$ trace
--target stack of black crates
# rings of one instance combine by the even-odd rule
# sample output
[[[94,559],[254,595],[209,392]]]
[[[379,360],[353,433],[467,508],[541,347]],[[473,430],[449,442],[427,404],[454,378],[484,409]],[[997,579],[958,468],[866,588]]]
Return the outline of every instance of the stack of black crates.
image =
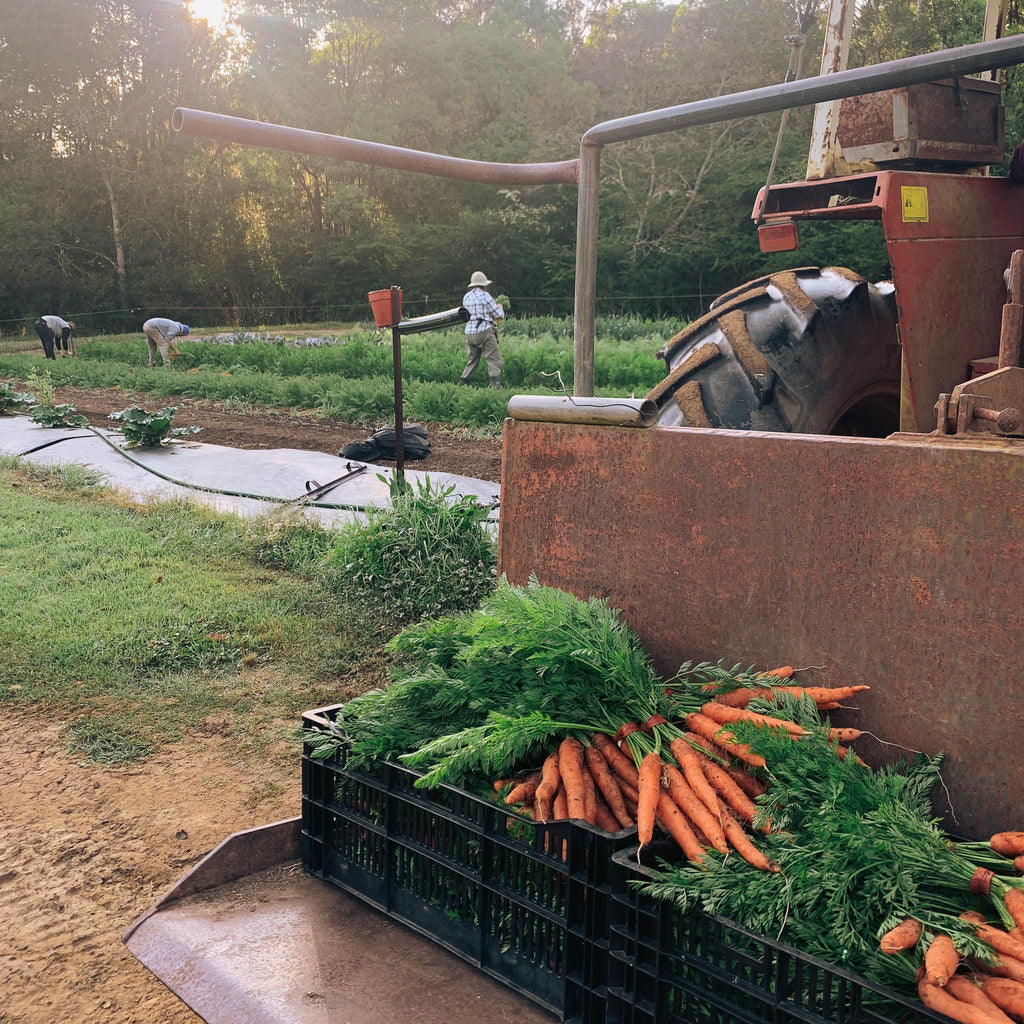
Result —
[[[396,763],[379,761],[371,771],[348,768],[343,753],[328,761],[312,759],[307,744],[303,753],[302,859],[304,868],[402,922],[571,1024],[906,1024],[948,1020],[917,1003],[726,920],[647,897],[633,883],[650,875],[638,861],[635,829],[612,834],[579,822],[533,823],[499,804],[455,788],[416,789],[418,774]],[[303,729],[327,729],[341,705],[305,712]]]

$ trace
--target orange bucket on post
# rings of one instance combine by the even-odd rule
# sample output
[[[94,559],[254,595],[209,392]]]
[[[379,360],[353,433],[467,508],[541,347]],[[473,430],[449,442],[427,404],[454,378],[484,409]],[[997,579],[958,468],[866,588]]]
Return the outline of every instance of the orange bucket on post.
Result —
[[[392,311],[392,289],[387,289],[369,292],[368,295],[377,328],[394,327],[401,319],[401,307],[402,293],[401,288],[397,290],[398,300],[397,319],[393,318]]]

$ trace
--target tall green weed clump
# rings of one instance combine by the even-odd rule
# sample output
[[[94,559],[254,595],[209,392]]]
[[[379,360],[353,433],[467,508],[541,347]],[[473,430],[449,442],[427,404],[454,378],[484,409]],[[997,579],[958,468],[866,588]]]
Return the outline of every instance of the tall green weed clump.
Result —
[[[497,548],[484,526],[489,512],[471,494],[454,501],[451,496],[455,487],[437,488],[428,482],[400,491],[393,489],[391,506],[372,509],[365,520],[348,524],[340,530],[336,545],[327,554],[323,569],[326,585],[354,607],[362,607],[370,617],[405,622],[445,615],[475,607],[496,584]]]

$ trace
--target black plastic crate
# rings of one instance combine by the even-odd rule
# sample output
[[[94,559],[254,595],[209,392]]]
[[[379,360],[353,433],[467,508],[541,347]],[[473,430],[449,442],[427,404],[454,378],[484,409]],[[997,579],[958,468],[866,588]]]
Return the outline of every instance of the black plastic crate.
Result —
[[[305,869],[349,892],[428,937],[567,1021],[605,1024],[610,890],[614,851],[636,844],[635,829],[612,834],[576,821],[535,824],[514,811],[454,787],[420,790],[413,787],[418,774],[396,763],[379,761],[370,772],[347,768],[343,754],[330,763],[311,759],[307,746],[303,755],[303,811],[302,858]],[[303,728],[324,728],[342,705],[305,712]]]
[[[637,862],[637,849],[618,850],[612,857],[617,877],[613,877],[605,1024],[918,1024],[949,1019],[925,1008],[921,1003],[721,917],[693,908],[684,912],[668,901],[655,899],[637,891],[630,881],[652,878],[649,870]]]

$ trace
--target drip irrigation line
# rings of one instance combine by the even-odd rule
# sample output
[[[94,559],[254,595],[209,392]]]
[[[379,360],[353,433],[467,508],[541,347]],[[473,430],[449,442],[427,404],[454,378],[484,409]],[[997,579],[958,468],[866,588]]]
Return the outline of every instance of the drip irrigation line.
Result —
[[[251,499],[280,504],[296,504],[296,499],[283,498],[213,487],[176,479],[138,460],[94,427],[87,425],[83,428],[88,430],[120,455],[136,466],[171,484],[207,493]],[[351,503],[331,503],[311,501],[301,501],[302,507],[312,507],[333,510],[343,510],[361,512],[368,512],[371,506]],[[18,457],[30,454],[62,441],[87,437],[87,434],[59,437],[21,453]]]

